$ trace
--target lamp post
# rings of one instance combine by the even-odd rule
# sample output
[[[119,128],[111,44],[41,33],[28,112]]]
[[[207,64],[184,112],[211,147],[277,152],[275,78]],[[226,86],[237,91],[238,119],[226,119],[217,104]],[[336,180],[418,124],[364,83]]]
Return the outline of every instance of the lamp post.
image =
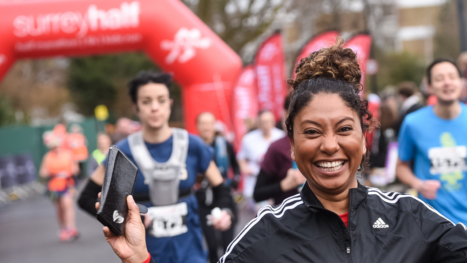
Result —
[[[463,52],[467,51],[467,38],[466,33],[467,35],[466,28],[465,20],[464,7],[464,0],[457,0],[457,4],[458,20],[459,28],[460,46],[461,52]]]

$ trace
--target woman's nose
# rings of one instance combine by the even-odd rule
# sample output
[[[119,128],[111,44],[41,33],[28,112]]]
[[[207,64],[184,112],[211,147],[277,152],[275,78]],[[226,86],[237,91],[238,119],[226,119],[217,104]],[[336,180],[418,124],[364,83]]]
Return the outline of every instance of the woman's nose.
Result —
[[[331,155],[338,151],[339,149],[339,145],[337,139],[337,137],[333,135],[331,137],[331,135],[329,136],[324,136],[321,144],[320,149],[321,151]]]

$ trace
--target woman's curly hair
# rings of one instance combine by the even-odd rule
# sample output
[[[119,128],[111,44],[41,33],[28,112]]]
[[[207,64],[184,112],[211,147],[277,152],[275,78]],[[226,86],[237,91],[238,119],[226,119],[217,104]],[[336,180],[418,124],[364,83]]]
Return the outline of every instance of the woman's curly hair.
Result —
[[[343,48],[344,42],[341,38],[338,38],[335,45],[311,53],[308,57],[301,59],[300,63],[295,70],[296,76],[295,80],[290,79],[286,82],[291,85],[295,91],[302,82],[315,78],[324,77],[335,79],[340,79],[353,85],[356,91],[361,91],[361,71],[357,59],[357,55],[350,48]]]
[[[336,42],[333,46],[316,51],[301,60],[295,71],[297,78],[286,81],[294,88],[289,108],[289,115],[286,120],[287,136],[293,140],[294,119],[301,110],[312,100],[313,96],[319,93],[338,94],[345,101],[347,105],[357,113],[360,118],[362,132],[370,131],[377,126],[377,122],[372,116],[368,109],[368,101],[361,99],[359,94],[362,89],[361,82],[361,71],[357,59],[357,54],[348,48],[344,48],[344,42],[341,38],[337,38]],[[364,171],[368,166],[367,157],[363,155],[361,167]]]

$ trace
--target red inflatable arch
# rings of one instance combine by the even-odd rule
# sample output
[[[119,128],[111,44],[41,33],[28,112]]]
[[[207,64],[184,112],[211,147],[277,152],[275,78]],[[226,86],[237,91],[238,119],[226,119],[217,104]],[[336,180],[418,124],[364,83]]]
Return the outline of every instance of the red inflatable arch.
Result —
[[[87,55],[143,50],[166,72],[173,72],[175,80],[183,86],[183,104],[186,128],[191,132],[195,132],[195,118],[199,112],[211,111],[231,129],[232,127],[230,116],[231,86],[242,66],[240,57],[231,49],[179,0],[8,0],[0,2],[0,80],[16,60],[26,58]]]

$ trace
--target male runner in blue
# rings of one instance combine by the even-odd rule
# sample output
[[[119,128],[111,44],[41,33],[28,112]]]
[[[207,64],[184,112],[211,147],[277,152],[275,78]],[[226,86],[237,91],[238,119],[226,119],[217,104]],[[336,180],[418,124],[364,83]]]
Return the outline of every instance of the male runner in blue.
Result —
[[[428,106],[407,115],[402,125],[399,136],[399,160],[397,166],[396,173],[399,179],[419,192],[419,198],[434,208],[453,222],[467,224],[467,168],[466,164],[467,152],[467,106],[459,101],[460,94],[462,90],[462,81],[456,64],[446,59],[438,59],[431,63],[427,70],[428,87],[437,98],[438,103],[433,106]],[[414,161],[414,170],[411,169],[411,161]]]
[[[139,168],[133,195],[136,201],[150,207],[144,223],[147,228],[146,241],[150,255],[157,263],[205,263],[207,259],[202,243],[202,232],[198,214],[198,203],[192,191],[198,173],[204,174],[213,186],[214,199],[217,203],[217,207],[224,208],[220,214],[212,219],[215,228],[221,230],[229,229],[231,222],[231,212],[228,208],[229,202],[229,190],[224,187],[223,179],[217,167],[213,161],[213,150],[197,136],[189,134],[184,130],[169,127],[168,123],[171,111],[171,106],[173,101],[170,97],[171,75],[163,73],[147,72],[143,71],[129,83],[129,93],[143,128],[141,132],[134,133],[116,144]],[[91,177],[79,200],[80,207],[95,215],[95,201],[104,179],[105,171],[105,162],[96,169]]]

